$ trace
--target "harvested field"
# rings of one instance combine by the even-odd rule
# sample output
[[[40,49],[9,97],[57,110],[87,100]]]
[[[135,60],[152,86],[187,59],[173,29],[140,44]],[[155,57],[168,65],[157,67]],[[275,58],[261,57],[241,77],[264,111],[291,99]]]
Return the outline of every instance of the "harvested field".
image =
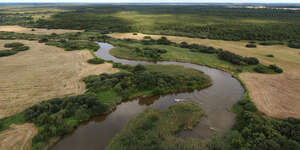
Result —
[[[11,125],[11,128],[7,130],[0,132],[0,149],[3,150],[29,150],[31,146],[32,141],[31,143],[33,137],[37,134],[37,130],[33,124],[25,124],[21,125]]]
[[[253,56],[259,58],[260,61],[265,64],[275,64],[284,69],[284,73],[275,75],[262,74],[254,73],[244,73],[240,74],[240,79],[245,83],[249,90],[252,99],[260,111],[270,116],[286,118],[284,117],[293,117],[300,118],[300,68],[299,70],[300,62],[300,49],[293,49],[283,45],[269,46],[262,46],[260,45],[256,48],[250,49],[245,47],[248,41],[236,41],[238,42],[230,41],[214,40],[194,38],[181,37],[171,36],[165,36],[170,40],[174,42],[180,42],[184,41],[190,43],[194,43],[201,44],[218,48],[222,48],[226,50],[231,51],[240,55],[247,56]],[[160,35],[150,35],[142,34],[134,35],[131,33],[116,33],[108,35],[117,38],[126,38],[141,39],[145,36],[152,36],[153,39],[157,39],[161,37]],[[265,56],[272,53],[275,57],[273,58]]]
[[[88,64],[87,60],[93,57],[90,52],[86,50],[76,51],[65,51],[61,48],[46,45],[33,41],[17,40],[17,42],[21,42],[30,47],[28,51],[21,52],[11,56],[0,58],[0,118],[18,113],[31,106],[42,101],[57,97],[62,97],[68,95],[77,95],[85,92],[85,84],[80,79],[91,74],[110,73],[114,73],[119,70],[112,68],[112,65],[108,63],[97,65]],[[7,43],[12,42],[12,40],[0,40],[0,49],[2,49],[4,44]]]
[[[36,34],[51,34],[53,33],[60,34],[74,32],[84,32],[81,30],[73,30],[57,29],[48,29],[32,28],[27,28],[15,25],[13,26],[0,26],[0,31],[15,32],[19,33]],[[34,31],[31,30],[34,29]]]

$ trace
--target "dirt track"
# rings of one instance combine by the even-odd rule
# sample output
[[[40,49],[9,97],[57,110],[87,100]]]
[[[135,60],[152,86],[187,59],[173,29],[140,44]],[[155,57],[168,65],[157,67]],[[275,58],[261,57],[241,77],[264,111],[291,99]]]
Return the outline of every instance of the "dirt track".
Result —
[[[99,74],[104,72],[111,73],[117,72],[117,69],[113,69],[111,64],[108,63],[99,65],[92,65],[87,63],[87,60],[93,57],[88,50],[74,51],[64,51],[63,49],[38,43],[38,42],[33,41],[17,40],[30,47],[30,50],[18,53],[14,55],[6,57],[0,57],[0,118],[18,113],[31,106],[32,105],[42,101],[57,97],[62,97],[66,95],[75,95],[82,94],[85,90],[85,84],[79,80],[91,74]],[[0,40],[0,49],[2,49],[4,44],[13,41],[5,40]]]
[[[196,43],[214,47],[218,48],[222,48],[244,56],[253,56],[259,58],[260,61],[265,64],[276,64],[284,69],[284,73],[277,75],[272,75],[253,73],[244,73],[240,74],[241,80],[245,83],[249,90],[252,99],[260,111],[270,116],[279,117],[293,117],[300,118],[300,68],[299,70],[300,62],[300,53],[299,49],[293,49],[286,46],[279,45],[279,46],[259,46],[251,49],[244,46],[248,43],[245,41],[240,41],[236,42],[230,41],[215,40],[192,38],[172,36],[165,36],[170,40],[174,42],[180,42],[185,41],[189,43]],[[134,35],[131,33],[116,33],[108,35],[117,38],[125,38],[142,39],[147,34],[142,34]],[[160,35],[150,35],[152,38],[157,39],[161,37]],[[266,57],[267,54],[273,54],[275,58]]]
[[[81,30],[73,30],[57,29],[44,29],[34,28],[35,31],[32,31],[32,28],[27,28],[15,25],[13,26],[0,26],[0,31],[15,32],[19,33],[36,34],[51,34],[53,33],[60,34],[74,32],[84,32]]]

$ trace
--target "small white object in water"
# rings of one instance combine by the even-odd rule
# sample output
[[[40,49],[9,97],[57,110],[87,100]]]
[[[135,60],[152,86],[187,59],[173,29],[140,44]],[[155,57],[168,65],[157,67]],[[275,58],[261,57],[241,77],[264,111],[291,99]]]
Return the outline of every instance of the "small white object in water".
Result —
[[[216,131],[216,129],[212,127],[210,127],[210,130]]]
[[[184,99],[174,99],[175,102],[180,102],[184,101]]]

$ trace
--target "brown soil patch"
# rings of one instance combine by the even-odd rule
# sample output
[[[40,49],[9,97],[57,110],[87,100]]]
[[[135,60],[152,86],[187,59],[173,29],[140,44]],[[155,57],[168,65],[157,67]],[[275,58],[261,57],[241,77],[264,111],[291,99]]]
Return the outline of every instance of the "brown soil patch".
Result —
[[[206,39],[192,38],[172,36],[165,36],[170,40],[174,42],[180,42],[184,41],[190,43],[196,43],[214,47],[218,48],[222,48],[244,56],[253,56],[259,58],[260,61],[265,64],[276,64],[284,69],[284,73],[275,75],[271,75],[254,73],[244,73],[240,74],[241,80],[245,83],[249,90],[252,99],[260,111],[270,116],[279,117],[293,117],[300,118],[300,67],[300,49],[293,49],[283,45],[277,46],[260,46],[259,44],[257,48],[247,48],[244,46],[248,43],[245,41],[240,41],[236,42],[232,41],[212,40]],[[131,33],[115,33],[108,35],[117,38],[126,38],[141,39],[145,36],[150,36],[145,34],[134,35]],[[155,39],[162,37],[160,35],[149,35]],[[273,54],[275,58],[266,57],[267,54]]]
[[[31,106],[42,101],[57,97],[62,97],[68,95],[77,95],[85,92],[85,84],[79,80],[91,74],[110,73],[114,73],[119,70],[112,68],[112,64],[107,63],[99,65],[92,65],[87,63],[87,60],[93,57],[90,52],[86,50],[76,51],[65,51],[60,48],[49,46],[33,41],[18,40],[16,41],[21,42],[30,47],[30,50],[18,53],[14,55],[6,57],[0,57],[0,118],[18,113]],[[2,49],[4,44],[7,43],[12,42],[12,40],[0,40],[0,49]]]
[[[21,125],[11,125],[11,128],[7,130],[0,132],[0,149],[3,150],[29,150],[31,146],[32,140],[33,137],[37,134],[37,130],[33,124],[25,124]]]
[[[60,34],[74,32],[84,32],[81,30],[73,30],[57,29],[49,29],[33,28],[36,31],[32,31],[32,28],[28,28],[23,27],[19,26],[15,25],[17,26],[0,26],[0,31],[15,32],[19,33],[36,34],[51,34],[53,33]]]

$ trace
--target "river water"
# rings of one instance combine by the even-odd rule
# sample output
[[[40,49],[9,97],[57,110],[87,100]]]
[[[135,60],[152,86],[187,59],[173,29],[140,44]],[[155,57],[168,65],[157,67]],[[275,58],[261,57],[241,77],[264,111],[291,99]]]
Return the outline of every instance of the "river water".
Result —
[[[95,117],[88,121],[83,123],[72,133],[63,137],[58,143],[51,148],[51,150],[103,150],[109,143],[112,138],[125,127],[128,121],[133,118],[146,109],[150,107],[160,109],[165,109],[169,106],[175,103],[174,99],[183,99],[197,104],[204,110],[207,115],[206,117],[202,118],[200,122],[193,130],[181,132],[178,136],[184,138],[206,138],[210,137],[217,132],[224,132],[230,130],[235,120],[235,114],[230,111],[231,106],[241,99],[244,91],[240,83],[229,74],[223,71],[203,66],[187,63],[163,61],[155,64],[171,64],[178,65],[199,70],[210,76],[212,80],[212,86],[205,89],[182,93],[170,94],[162,96],[147,98],[139,98],[119,104],[115,110],[108,115]],[[98,42],[101,48],[94,54],[98,57],[105,60],[111,60],[119,63],[132,65],[143,64],[153,64],[152,62],[138,61],[120,59],[110,55],[109,51],[113,48],[112,44]]]

